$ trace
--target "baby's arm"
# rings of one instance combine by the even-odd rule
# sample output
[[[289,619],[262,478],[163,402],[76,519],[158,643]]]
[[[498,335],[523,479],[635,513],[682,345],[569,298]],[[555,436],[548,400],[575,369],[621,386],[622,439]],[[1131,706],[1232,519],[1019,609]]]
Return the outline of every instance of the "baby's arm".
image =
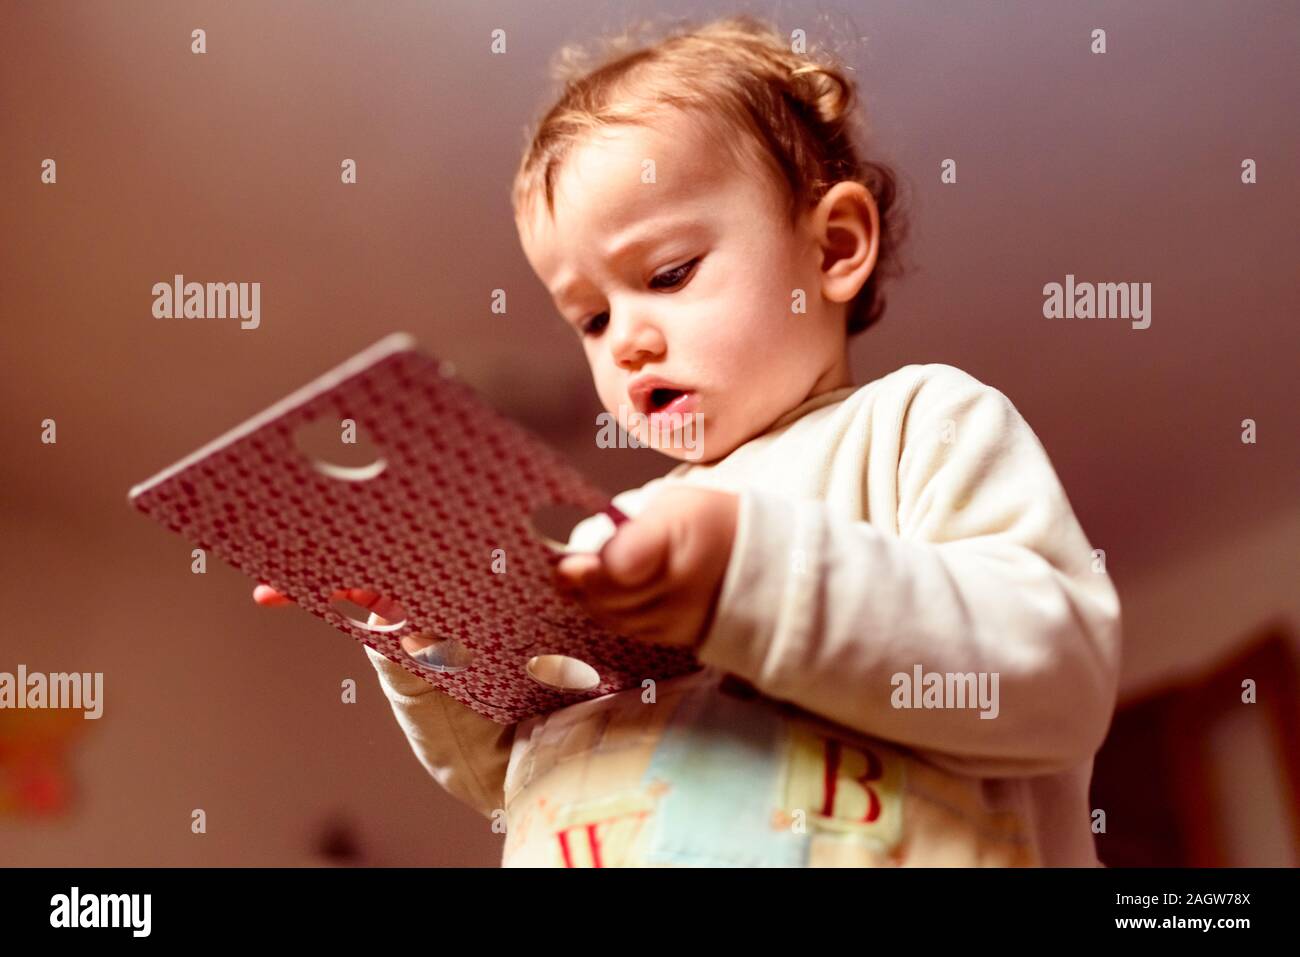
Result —
[[[504,784],[512,748],[514,728],[494,722],[457,701],[367,646],[365,649],[396,718],[419,762],[446,791],[488,816],[504,805]],[[574,550],[595,550],[613,532],[613,524],[604,514],[589,517],[573,529],[568,544]],[[632,509],[658,484],[658,479],[647,486],[615,496],[612,502],[621,508]]]
[[[487,817],[503,806],[505,775],[510,756],[514,726],[499,724],[475,712],[367,646],[365,651],[378,674],[381,686],[391,705],[395,717],[422,766],[446,790]]]
[[[510,756],[514,727],[498,724],[473,711],[366,645],[364,650],[378,673],[380,684],[400,726],[422,766],[446,791],[488,817],[503,806],[505,775]],[[374,609],[382,610],[384,600],[372,592],[358,589],[336,592],[335,597],[346,598],[372,610],[370,624],[383,622]],[[262,606],[277,607],[293,604],[290,600],[267,585],[256,586],[253,599]]]
[[[741,494],[737,531],[713,624],[699,649],[700,661],[738,675],[771,697],[786,700],[850,727],[929,752],[936,763],[959,772],[992,776],[1039,775],[1066,769],[1091,758],[1105,736],[1116,697],[1119,650],[1119,600],[1106,573],[1093,571],[1091,550],[1040,442],[1004,395],[950,366],[926,366],[896,418],[871,416],[871,428],[894,425],[902,433],[896,471],[897,536],[873,524],[838,519],[822,501],[797,501],[757,490]],[[892,675],[912,676],[917,664],[927,673],[998,673],[1000,710],[994,720],[979,719],[978,710],[894,708]],[[863,482],[895,482],[891,462],[885,474],[863,475]]]

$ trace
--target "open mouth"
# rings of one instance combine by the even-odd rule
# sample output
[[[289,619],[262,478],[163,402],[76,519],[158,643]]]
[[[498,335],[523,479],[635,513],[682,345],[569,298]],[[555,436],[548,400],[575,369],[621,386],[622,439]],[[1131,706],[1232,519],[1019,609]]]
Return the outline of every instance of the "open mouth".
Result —
[[[629,389],[629,397],[636,412],[646,416],[658,416],[668,413],[684,413],[692,410],[698,402],[698,395],[688,387],[680,387],[669,379],[646,376],[640,376],[631,383]]]
[[[686,394],[684,390],[665,388],[656,388],[649,394],[649,412],[655,412],[662,411],[675,400]]]
[[[645,413],[652,423],[657,423],[656,428],[668,427],[670,423],[677,423],[698,409],[698,399],[695,393],[688,390],[665,388],[656,388],[646,398],[647,409]]]

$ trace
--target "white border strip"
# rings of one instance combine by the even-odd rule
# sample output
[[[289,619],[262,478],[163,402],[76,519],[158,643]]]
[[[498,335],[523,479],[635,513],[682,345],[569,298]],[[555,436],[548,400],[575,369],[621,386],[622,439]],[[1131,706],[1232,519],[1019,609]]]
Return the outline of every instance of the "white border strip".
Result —
[[[390,334],[248,420],[205,445],[201,448],[147,480],[132,487],[127,498],[133,502],[140,495],[222,448],[244,437],[299,406],[304,404],[349,378],[395,353],[418,349],[417,341],[408,333],[399,332]]]

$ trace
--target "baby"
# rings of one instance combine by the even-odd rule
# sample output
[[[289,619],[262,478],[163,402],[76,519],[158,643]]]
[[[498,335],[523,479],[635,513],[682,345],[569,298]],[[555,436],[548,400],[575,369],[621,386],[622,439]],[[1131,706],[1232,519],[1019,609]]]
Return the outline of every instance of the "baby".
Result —
[[[367,648],[396,714],[418,757],[440,785],[505,826],[507,866],[721,865],[725,866],[1096,865],[1088,793],[1092,762],[1115,706],[1120,608],[1039,441],[1005,396],[952,366],[911,364],[861,387],[852,384],[847,341],[881,317],[880,282],[893,262],[893,185],[889,171],[863,157],[855,138],[853,82],[828,60],[796,51],[768,26],[740,17],[681,32],[639,49],[623,49],[572,77],[528,144],[513,192],[518,230],[526,257],[583,347],[602,404],[641,441],[682,462],[664,477],[613,498],[630,520],[616,530],[602,515],[580,523],[556,572],[557,586],[612,632],[693,650],[704,669],[688,676],[582,702],[510,728],[493,724]],[[679,441],[688,422],[699,425],[698,442]]]

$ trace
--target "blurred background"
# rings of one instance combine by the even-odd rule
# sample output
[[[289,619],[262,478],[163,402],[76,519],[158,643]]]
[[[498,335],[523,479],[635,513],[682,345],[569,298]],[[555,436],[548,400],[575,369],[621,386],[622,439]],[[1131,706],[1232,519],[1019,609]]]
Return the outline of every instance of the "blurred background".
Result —
[[[908,189],[912,234],[885,320],[853,345],[859,384],[915,361],[953,363],[1008,394],[1039,435],[1122,595],[1126,636],[1121,711],[1097,765],[1093,804],[1108,814],[1098,853],[1113,864],[1300,864],[1300,702],[1295,691],[1300,639],[1300,439],[1297,435],[1299,129],[1295,109],[1300,13],[1294,3],[913,3],[532,3],[141,2],[127,5],[11,1],[0,6],[0,337],[5,367],[0,383],[1,670],[104,672],[104,717],[95,722],[0,710],[0,865],[497,864],[501,838],[437,787],[411,755],[359,645],[300,610],[255,608],[247,579],[213,559],[205,576],[190,573],[190,545],[129,508],[127,490],[390,331],[408,330],[504,411],[531,427],[612,492],[643,483],[672,465],[652,451],[595,448],[596,401],[582,355],[519,251],[507,195],[527,125],[547,103],[546,63],[555,49],[648,15],[756,13],[842,49],[862,86],[874,155],[895,165]],[[261,282],[261,325],[153,319],[151,285],[180,273],[192,280]],[[1042,287],[1070,273],[1082,281],[1151,282],[1153,323],[1044,320]],[[340,681],[356,678],[358,703],[340,703]],[[1241,704],[1243,680],[1258,682],[1258,705]],[[940,163],[956,159],[958,183],[940,183]],[[191,834],[192,809],[207,811],[207,834]],[[340,163],[356,160],[357,184],[340,183]],[[1093,29],[1107,30],[1107,53],[1090,52]],[[44,159],[57,160],[57,184],[41,183]],[[40,442],[45,418],[57,421],[57,444]],[[207,53],[191,53],[192,30],[206,30]],[[1258,183],[1242,184],[1244,159],[1257,161]],[[490,311],[496,288],[508,292],[507,314]],[[1243,419],[1256,421],[1257,442],[1242,443]],[[505,30],[506,53],[490,52],[494,29]]]

